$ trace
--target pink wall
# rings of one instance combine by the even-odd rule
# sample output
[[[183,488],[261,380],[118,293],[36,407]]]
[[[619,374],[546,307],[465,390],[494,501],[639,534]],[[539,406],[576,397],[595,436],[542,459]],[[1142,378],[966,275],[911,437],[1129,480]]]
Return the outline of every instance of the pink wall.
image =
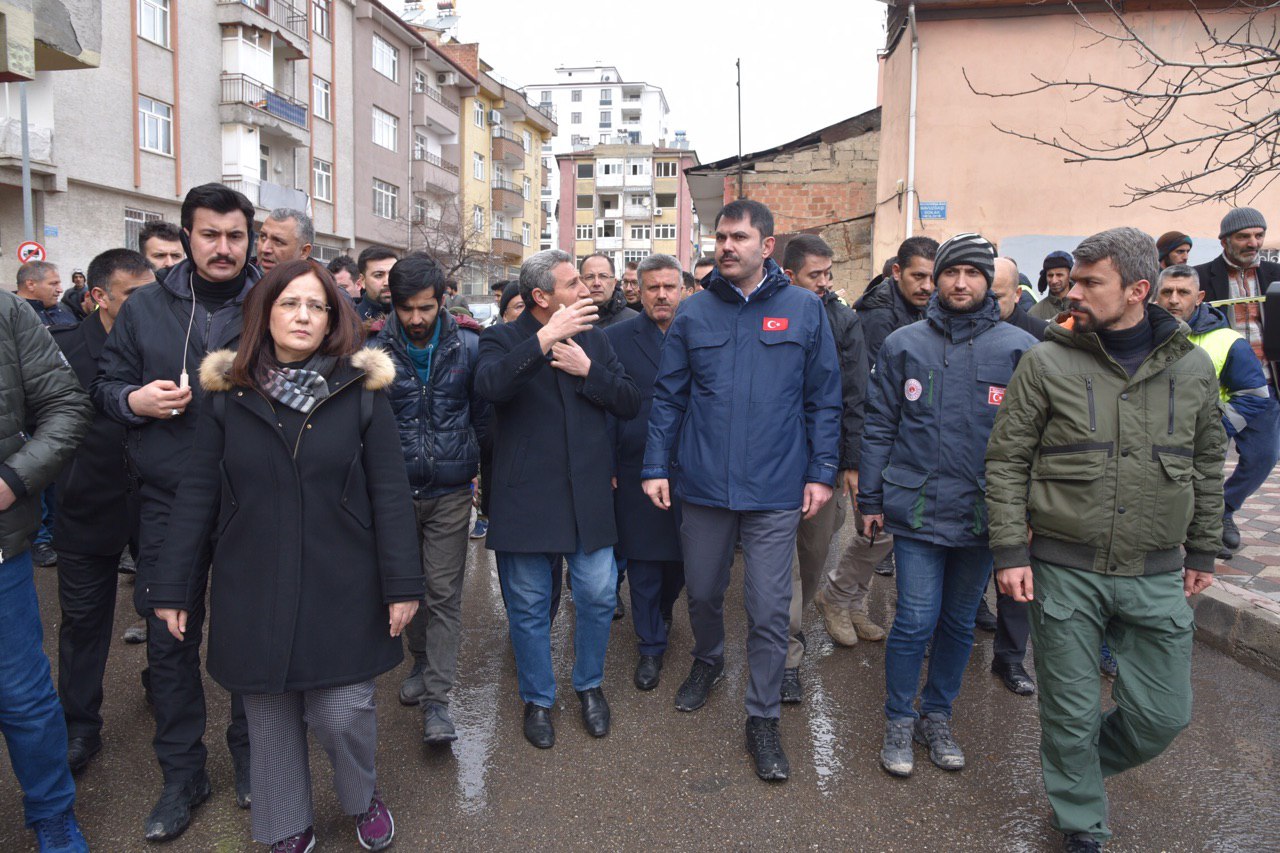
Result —
[[[1066,92],[1056,91],[1019,98],[992,99],[971,93],[961,72],[965,70],[976,87],[990,91],[1014,91],[1034,85],[1033,74],[1057,80],[1067,74],[1104,80],[1133,81],[1132,56],[1114,44],[1086,47],[1098,37],[1079,26],[1074,15],[1048,14],[1032,17],[921,21],[916,176],[919,200],[948,202],[947,220],[916,222],[914,232],[941,239],[962,231],[978,231],[992,240],[1022,249],[1010,252],[1026,273],[1029,262],[1037,271],[1044,246],[1071,249],[1079,238],[1110,227],[1131,224],[1154,236],[1176,228],[1197,238],[1193,262],[1215,256],[1219,220],[1233,204],[1211,203],[1180,211],[1159,210],[1179,203],[1172,198],[1117,208],[1127,201],[1126,185],[1153,181],[1159,174],[1176,174],[1195,160],[1168,155],[1160,159],[1104,163],[1065,164],[1060,152],[998,132],[991,124],[1051,136],[1062,126],[1088,140],[1121,134],[1127,110],[1093,103],[1070,103]],[[881,61],[882,135],[878,177],[878,199],[891,199],[898,181],[906,182],[910,33]],[[1196,38],[1195,16],[1179,10],[1129,14],[1128,20],[1153,46],[1171,56],[1186,55]],[[875,221],[874,265],[891,255],[905,235],[905,208],[892,200],[880,204]],[[1280,184],[1237,202],[1257,207],[1277,220],[1273,235],[1280,235]]]
[[[576,227],[576,170],[575,161],[558,157],[558,171],[560,183],[559,199],[557,248],[574,255]]]

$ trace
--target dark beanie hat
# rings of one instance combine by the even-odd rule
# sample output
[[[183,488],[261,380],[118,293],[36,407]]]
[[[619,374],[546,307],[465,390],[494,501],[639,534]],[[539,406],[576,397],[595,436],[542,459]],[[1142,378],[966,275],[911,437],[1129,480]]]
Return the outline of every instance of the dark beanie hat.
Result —
[[[1156,241],[1158,257],[1161,261],[1165,260],[1172,251],[1183,245],[1192,246],[1193,242],[1191,238],[1185,234],[1175,231],[1171,231],[1164,234]]]
[[[499,302],[499,320],[504,315],[511,301],[521,294],[518,281],[510,281],[504,286]]]
[[[1249,228],[1261,228],[1265,230],[1267,226],[1264,216],[1257,210],[1249,207],[1240,207],[1231,210],[1221,221],[1219,239],[1223,239],[1241,230]]]
[[[941,244],[938,249],[934,260],[935,280],[940,273],[951,267],[962,265],[972,266],[980,271],[990,286],[994,277],[995,248],[989,241],[976,233],[963,233],[954,236]]]
[[[1074,266],[1074,260],[1071,254],[1060,250],[1052,252],[1046,256],[1042,264],[1042,271],[1047,271],[1051,269],[1063,268],[1070,269]]]

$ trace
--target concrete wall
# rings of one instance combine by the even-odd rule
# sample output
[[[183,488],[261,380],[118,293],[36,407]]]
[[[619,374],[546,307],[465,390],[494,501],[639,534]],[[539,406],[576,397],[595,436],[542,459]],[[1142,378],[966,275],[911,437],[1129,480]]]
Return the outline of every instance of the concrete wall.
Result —
[[[409,225],[413,205],[410,174],[412,128],[409,121],[412,84],[412,45],[397,31],[382,25],[375,16],[365,16],[363,1],[356,17],[352,60],[356,95],[353,118],[355,178],[354,193],[356,250],[375,243],[399,250],[408,245]],[[398,81],[393,81],[373,69],[372,59],[373,36],[374,32],[399,49]],[[390,220],[373,215],[373,182],[375,178],[399,187],[397,220]],[[374,144],[372,109],[374,105],[398,118],[396,151]]]
[[[1104,163],[1063,164],[1063,153],[998,132],[992,125],[1052,136],[1063,126],[1084,140],[1111,138],[1123,133],[1127,110],[1094,102],[1072,103],[1064,90],[1017,98],[994,99],[972,94],[961,73],[962,68],[980,90],[1006,92],[1034,86],[1032,75],[1061,80],[1065,75],[1131,83],[1136,81],[1132,55],[1112,43],[1089,47],[1097,38],[1071,15],[1045,14],[1027,17],[921,21],[916,183],[921,202],[947,201],[947,219],[915,222],[915,233],[942,239],[961,231],[977,231],[1001,245],[1033,277],[1048,249],[1071,249],[1082,236],[1120,225],[1136,226],[1155,236],[1174,228],[1195,237],[1196,261],[1217,255],[1217,224],[1232,204],[1212,203],[1174,212],[1158,209],[1178,204],[1172,197],[1129,205],[1125,186],[1149,184],[1160,176],[1195,168],[1195,160],[1174,152],[1159,159]],[[907,119],[910,70],[909,33],[881,63],[882,133],[877,199],[892,199],[898,182],[907,180]],[[1125,18],[1150,44],[1174,58],[1191,54],[1199,24],[1189,11],[1130,12]],[[892,254],[905,235],[905,202],[890,200],[876,209],[874,256],[876,266]],[[1280,182],[1240,201],[1270,213],[1280,209]],[[1240,21],[1240,17],[1205,14],[1210,21]],[[1106,16],[1093,16],[1100,26],[1108,26]]]

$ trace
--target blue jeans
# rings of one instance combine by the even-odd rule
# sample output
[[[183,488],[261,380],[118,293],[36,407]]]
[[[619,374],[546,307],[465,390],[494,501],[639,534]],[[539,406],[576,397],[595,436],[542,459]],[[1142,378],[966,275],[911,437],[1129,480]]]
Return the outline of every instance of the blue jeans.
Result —
[[[67,734],[61,706],[52,681],[50,663],[43,650],[43,637],[30,553],[25,553],[0,564],[0,729],[6,741],[13,770],[24,792],[23,803],[27,825],[63,813],[74,805],[75,787],[67,763]]]
[[[1235,470],[1224,484],[1224,497],[1225,511],[1229,515],[1240,509],[1246,500],[1266,481],[1277,461],[1277,443],[1280,438],[1280,408],[1273,407],[1251,420],[1245,428],[1234,437],[1239,457]]]
[[[898,594],[896,615],[886,643],[885,656],[886,703],[885,714],[888,719],[917,718],[920,714],[939,713],[949,716],[971,653],[976,612],[992,568],[992,555],[987,547],[945,547],[895,534],[894,541]],[[926,646],[932,636],[934,643],[918,714],[914,707]]]
[[[604,664],[616,601],[617,572],[612,546],[587,553],[557,554],[496,552],[498,570],[509,621],[509,631],[516,660],[519,690],[522,701],[549,708],[554,705],[556,689],[550,646],[551,607],[554,573],[558,572],[561,557],[567,562],[572,588],[575,619],[575,661],[572,678],[574,690],[581,691],[600,686],[603,680]]]
[[[36,533],[33,542],[37,544],[52,545],[54,523],[56,516],[56,502],[55,485],[51,484],[41,493],[42,513],[41,523]]]

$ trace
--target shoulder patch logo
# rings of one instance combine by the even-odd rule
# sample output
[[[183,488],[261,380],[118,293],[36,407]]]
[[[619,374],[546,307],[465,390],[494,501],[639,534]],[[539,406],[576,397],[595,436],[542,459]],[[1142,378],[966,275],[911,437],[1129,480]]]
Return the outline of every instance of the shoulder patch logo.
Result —
[[[908,378],[904,384],[904,395],[907,400],[913,402],[919,400],[923,392],[923,387],[920,381],[913,378]]]
[[[1000,406],[1005,396],[1006,388],[1001,386],[993,386],[988,387],[988,405]]]

